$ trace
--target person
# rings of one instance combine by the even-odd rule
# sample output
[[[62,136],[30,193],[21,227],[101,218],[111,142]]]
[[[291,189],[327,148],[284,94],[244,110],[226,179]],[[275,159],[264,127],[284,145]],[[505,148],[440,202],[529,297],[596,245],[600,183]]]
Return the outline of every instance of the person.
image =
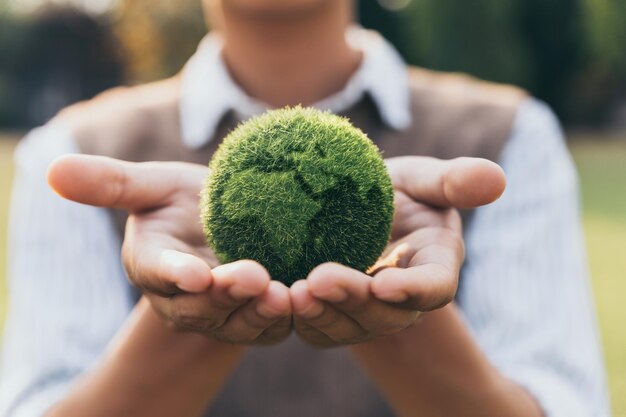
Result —
[[[209,415],[388,416],[609,416],[602,361],[584,259],[575,174],[557,120],[546,106],[515,88],[405,66],[393,49],[380,36],[351,25],[351,0],[205,0],[205,7],[214,27],[179,76],[146,86],[117,90],[64,111],[49,124],[30,133],[16,153],[17,169],[11,215],[10,307],[6,326],[0,390],[0,410],[4,416],[190,416]],[[336,264],[323,264],[289,289],[272,280],[262,266],[247,260],[219,266],[202,239],[197,220],[197,195],[206,172],[206,164],[222,138],[235,124],[269,108],[297,104],[310,105],[346,115],[382,148],[397,194],[392,240],[383,258],[384,266],[371,277]],[[94,154],[64,157],[53,162],[47,178],[58,194],[86,205],[63,201],[48,188],[45,179],[48,166],[57,156],[69,153]],[[470,211],[497,198],[505,182],[501,172],[488,162],[484,158],[499,162],[507,175],[507,190],[497,203]],[[461,224],[455,208],[462,212],[467,261],[462,265]],[[122,261],[133,287],[127,284]]]

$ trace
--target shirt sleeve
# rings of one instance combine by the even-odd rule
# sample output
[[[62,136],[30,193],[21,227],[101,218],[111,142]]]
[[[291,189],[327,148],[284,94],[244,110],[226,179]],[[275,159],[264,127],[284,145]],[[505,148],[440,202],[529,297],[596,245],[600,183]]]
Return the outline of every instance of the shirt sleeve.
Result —
[[[533,99],[525,103],[519,111],[509,140],[500,161],[508,180],[507,190],[497,203],[477,210],[466,233],[467,261],[461,279],[458,302],[470,329],[492,363],[505,375],[527,389],[542,406],[547,417],[609,416],[606,382],[599,338],[588,276],[579,209],[579,199],[576,172],[564,142],[559,124],[552,112],[545,104]]]
[[[0,367],[0,417],[34,417],[43,415],[52,405],[68,393],[76,379],[96,363],[110,340],[125,320],[133,305],[130,287],[127,283],[120,260],[120,241],[105,210],[65,201],[49,189],[46,179],[47,166],[56,156],[77,151],[69,130],[54,120],[47,126],[34,130],[19,145],[15,155],[16,174],[14,182],[9,221],[9,270],[8,274],[9,302]]]

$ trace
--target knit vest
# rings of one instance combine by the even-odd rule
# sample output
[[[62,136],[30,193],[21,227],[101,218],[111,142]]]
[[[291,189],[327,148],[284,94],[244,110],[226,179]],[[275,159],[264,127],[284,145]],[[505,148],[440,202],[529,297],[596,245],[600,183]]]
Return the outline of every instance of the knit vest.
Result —
[[[371,381],[354,360],[346,348],[320,350],[307,346],[294,335],[278,346],[251,348],[209,408],[205,416],[252,417],[382,417],[394,415],[392,410]],[[464,75],[439,73],[417,68],[409,68],[412,123],[408,129],[401,131],[391,129],[384,124],[372,99],[367,95],[343,114],[366,133],[380,148],[385,158],[403,155],[424,155],[447,159],[463,156],[479,157],[497,161],[511,130],[518,107],[527,95],[517,88],[479,81]],[[222,139],[238,124],[232,112],[222,118],[215,135],[204,147],[196,150],[187,147],[182,143],[179,119],[180,79],[176,77],[164,81],[137,87],[113,89],[90,101],[72,106],[59,116],[68,122],[81,152],[132,161],[184,161],[207,165]],[[112,213],[119,234],[123,237],[126,214],[118,211]],[[462,212],[465,225],[469,222],[471,212]]]

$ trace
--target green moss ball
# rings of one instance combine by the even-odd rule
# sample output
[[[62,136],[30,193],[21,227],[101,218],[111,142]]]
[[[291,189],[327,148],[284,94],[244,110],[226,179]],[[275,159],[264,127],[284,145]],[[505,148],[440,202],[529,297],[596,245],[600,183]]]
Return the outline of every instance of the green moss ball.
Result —
[[[201,197],[202,220],[208,243],[222,264],[246,258],[255,260],[267,268],[273,278],[289,285],[305,276],[319,264],[332,261],[363,271],[373,265],[388,243],[394,209],[392,184],[378,149],[367,136],[344,118],[312,109],[297,107],[271,111],[240,125],[228,135],[215,154],[209,166],[211,170]]]

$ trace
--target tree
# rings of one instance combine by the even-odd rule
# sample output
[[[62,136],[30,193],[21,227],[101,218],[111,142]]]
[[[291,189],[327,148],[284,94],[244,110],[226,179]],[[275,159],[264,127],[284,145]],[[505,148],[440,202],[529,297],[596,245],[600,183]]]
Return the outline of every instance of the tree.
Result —
[[[153,80],[176,73],[193,53],[199,41],[206,32],[200,0],[180,0],[176,1],[150,0],[121,0],[115,12],[116,19],[114,27],[115,32],[124,46],[127,56],[129,78],[135,82]]]
[[[7,127],[29,127],[43,123],[52,117],[62,108],[77,101],[90,98],[104,90],[124,82],[123,63],[119,48],[108,27],[104,23],[74,8],[50,6],[43,9],[32,15],[24,16],[0,15],[0,111],[0,125]]]

